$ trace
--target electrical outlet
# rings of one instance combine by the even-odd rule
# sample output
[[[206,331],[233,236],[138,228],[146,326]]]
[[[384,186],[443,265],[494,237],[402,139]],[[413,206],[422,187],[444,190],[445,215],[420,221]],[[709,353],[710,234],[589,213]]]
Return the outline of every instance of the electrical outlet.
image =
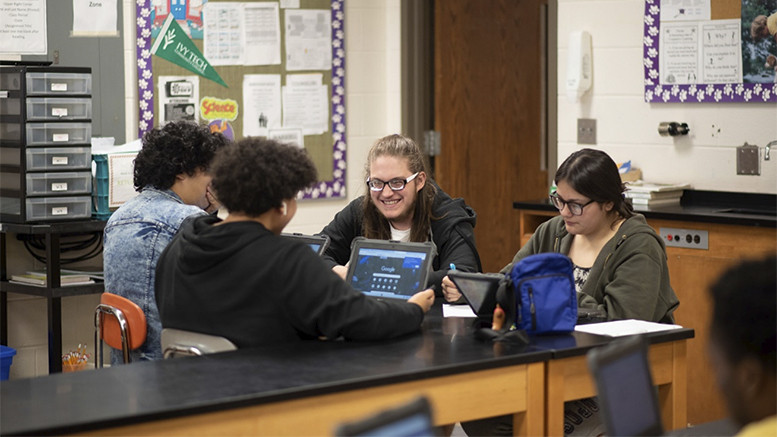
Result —
[[[678,247],[704,250],[708,250],[709,246],[708,231],[702,230],[691,230],[672,228],[659,227],[659,235],[667,247]]]
[[[756,176],[760,175],[760,161],[759,157],[760,155],[758,146],[752,145],[745,143],[744,145],[736,148],[737,157],[736,161],[737,167],[737,175],[752,175]]]
[[[595,145],[597,142],[596,137],[596,119],[577,119],[577,144],[590,144]]]

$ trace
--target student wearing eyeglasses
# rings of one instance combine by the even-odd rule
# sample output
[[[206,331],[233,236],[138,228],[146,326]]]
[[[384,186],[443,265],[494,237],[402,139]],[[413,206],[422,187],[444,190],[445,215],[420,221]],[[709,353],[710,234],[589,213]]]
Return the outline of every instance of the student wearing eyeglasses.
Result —
[[[625,189],[614,161],[603,151],[583,148],[569,156],[558,169],[555,176],[556,191],[549,198],[561,214],[540,225],[530,240],[501,272],[508,273],[515,263],[529,255],[547,252],[559,252],[569,256],[574,265],[574,275],[579,307],[604,311],[608,320],[635,319],[666,323],[674,323],[673,313],[680,303],[670,284],[665,246],[660,237],[647,223],[643,215],[635,213],[623,195]],[[442,285],[446,288],[455,287],[447,277]]]
[[[679,305],[679,301],[670,284],[665,245],[659,236],[647,223],[643,215],[634,213],[631,204],[626,202],[623,193],[625,189],[614,161],[604,152],[591,149],[582,149],[570,155],[557,170],[555,177],[556,190],[549,197],[560,214],[539,226],[527,244],[518,251],[511,263],[500,271],[505,274],[511,271],[514,264],[533,253],[559,252],[568,256],[573,261],[575,285],[579,308],[598,309],[606,314],[607,320],[634,319],[665,323],[674,323],[673,313]],[[594,397],[565,403],[565,435],[600,435],[603,431],[602,422],[598,415],[598,403]],[[468,435],[512,435],[512,416],[502,416],[462,423],[462,427]],[[443,284],[451,295],[456,286],[446,277]]]
[[[365,168],[366,192],[339,212],[321,232],[329,236],[332,242],[322,258],[341,277],[345,279],[353,239],[359,236],[374,239],[420,242],[432,241],[436,247],[436,254],[433,260],[433,271],[429,278],[429,284],[440,296],[442,279],[453,264],[456,269],[468,272],[478,272],[482,270],[475,243],[474,230],[477,213],[460,198],[453,199],[431,180],[428,159],[412,139],[395,134],[377,140],[369,151]]]

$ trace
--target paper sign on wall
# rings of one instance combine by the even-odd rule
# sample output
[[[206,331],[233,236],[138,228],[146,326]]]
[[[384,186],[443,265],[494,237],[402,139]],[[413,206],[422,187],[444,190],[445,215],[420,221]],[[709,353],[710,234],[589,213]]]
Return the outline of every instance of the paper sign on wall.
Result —
[[[0,53],[9,54],[47,54],[46,0],[0,0]]]

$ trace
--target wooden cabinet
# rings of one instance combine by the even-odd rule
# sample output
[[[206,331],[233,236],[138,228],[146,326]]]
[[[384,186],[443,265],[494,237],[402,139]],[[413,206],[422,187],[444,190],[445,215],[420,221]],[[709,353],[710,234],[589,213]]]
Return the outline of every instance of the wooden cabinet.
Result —
[[[708,232],[709,250],[668,247],[667,252],[671,284],[680,301],[680,307],[674,312],[676,323],[695,330],[695,338],[687,343],[687,378],[688,398],[687,415],[689,424],[694,425],[727,417],[726,406],[717,386],[707,352],[712,303],[708,293],[709,288],[725,270],[744,259],[777,253],[777,228],[672,220],[652,219],[647,212],[646,217],[649,224],[658,232],[661,227],[691,230],[704,230]],[[558,213],[545,210],[520,210],[520,245],[526,244],[537,226]]]

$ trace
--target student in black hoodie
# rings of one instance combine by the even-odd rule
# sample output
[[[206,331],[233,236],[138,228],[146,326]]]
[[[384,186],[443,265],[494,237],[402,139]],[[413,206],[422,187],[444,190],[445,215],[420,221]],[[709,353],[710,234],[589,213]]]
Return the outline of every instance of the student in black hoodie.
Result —
[[[304,149],[267,140],[249,138],[220,150],[212,166],[212,187],[218,199],[230,212],[224,221],[214,216],[205,216],[187,221],[159,258],[156,275],[156,298],[163,327],[188,330],[225,337],[241,348],[318,337],[375,340],[390,338],[417,330],[434,300],[432,289],[417,293],[406,302],[387,302],[370,299],[343,282],[306,244],[279,235],[297,211],[296,195],[317,181],[316,169]]]
[[[375,239],[421,242],[432,241],[436,247],[429,283],[441,297],[441,281],[453,264],[456,269],[468,272],[481,272],[482,268],[475,243],[474,228],[476,221],[475,211],[459,198],[453,199],[439,188],[431,179],[428,161],[424,154],[412,139],[395,134],[377,140],[369,152],[365,169],[367,190],[364,196],[354,200],[334,217],[332,221],[320,232],[329,236],[332,241],[323,258],[341,278],[345,278],[352,240],[359,236]]]

